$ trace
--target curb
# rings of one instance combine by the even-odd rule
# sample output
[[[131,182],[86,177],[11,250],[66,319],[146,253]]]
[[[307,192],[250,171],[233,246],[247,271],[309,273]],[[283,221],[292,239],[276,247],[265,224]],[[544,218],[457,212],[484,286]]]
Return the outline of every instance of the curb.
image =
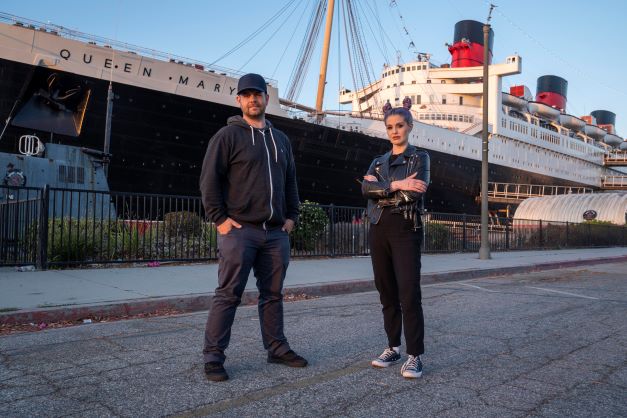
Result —
[[[213,297],[212,293],[171,297],[128,300],[124,302],[31,309],[0,313],[0,324],[13,325],[44,322],[49,323],[64,321],[75,321],[87,318],[100,317],[122,317],[141,314],[157,313],[158,311],[175,310],[180,313],[201,311],[210,309]],[[421,284],[429,284],[517,274],[528,273],[587,265],[614,263],[627,261],[627,256],[619,256],[590,259],[544,263],[521,266],[448,272],[442,273],[423,274],[421,278]],[[286,286],[284,290],[285,295],[329,296],[374,291],[375,287],[372,278],[356,280],[300,286]],[[242,305],[256,304],[258,293],[255,289],[243,292]]]

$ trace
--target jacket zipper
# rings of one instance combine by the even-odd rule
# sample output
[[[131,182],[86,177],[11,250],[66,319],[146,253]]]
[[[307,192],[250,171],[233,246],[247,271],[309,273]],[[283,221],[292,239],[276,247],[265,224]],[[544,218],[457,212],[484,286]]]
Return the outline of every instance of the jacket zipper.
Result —
[[[271,160],[269,150],[266,143],[265,131],[259,130],[263,137],[263,141],[266,152],[268,164],[268,171],[270,183],[270,199],[269,203],[270,209],[270,215],[267,221],[263,221],[263,229],[266,230],[266,222],[271,220],[273,213],[272,201],[273,199],[273,182],[271,170]]]

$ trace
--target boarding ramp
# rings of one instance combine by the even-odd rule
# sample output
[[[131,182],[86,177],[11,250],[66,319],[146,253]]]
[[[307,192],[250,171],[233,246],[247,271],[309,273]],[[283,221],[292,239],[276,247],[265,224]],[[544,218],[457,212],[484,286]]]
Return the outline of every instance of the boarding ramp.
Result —
[[[627,166],[627,151],[621,150],[614,150],[607,153],[604,157],[604,166]]]
[[[575,194],[589,194],[593,192],[593,188],[568,186],[543,185],[507,183],[495,182],[488,182],[488,200],[490,203],[513,204],[519,204],[526,199],[536,197]],[[480,193],[478,200],[482,197]]]
[[[627,175],[621,175],[617,176],[604,176],[602,179],[602,189],[607,190],[614,190],[627,191]]]

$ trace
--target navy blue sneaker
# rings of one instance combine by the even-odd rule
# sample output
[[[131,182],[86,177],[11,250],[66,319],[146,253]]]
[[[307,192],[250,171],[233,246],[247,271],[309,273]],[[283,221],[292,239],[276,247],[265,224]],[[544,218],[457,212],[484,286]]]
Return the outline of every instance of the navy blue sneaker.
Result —
[[[398,362],[401,358],[398,348],[386,348],[382,354],[376,359],[371,362],[372,366],[380,368],[385,368],[390,366]]]
[[[412,379],[421,377],[423,369],[423,365],[420,356],[409,355],[407,361],[403,365],[401,369],[401,373],[403,377]]]

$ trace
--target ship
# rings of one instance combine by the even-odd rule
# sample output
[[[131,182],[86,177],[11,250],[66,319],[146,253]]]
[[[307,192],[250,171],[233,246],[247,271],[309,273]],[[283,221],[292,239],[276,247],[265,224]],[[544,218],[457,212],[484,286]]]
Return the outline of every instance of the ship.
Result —
[[[484,48],[489,48],[488,130],[490,135],[489,178],[492,184],[538,185],[567,193],[601,191],[605,178],[623,178],[626,174],[603,163],[607,157],[625,148],[625,141],[615,133],[615,114],[601,109],[582,118],[566,113],[567,81],[553,74],[539,78],[535,98],[526,86],[515,86],[508,92],[502,92],[502,78],[522,72],[522,57],[513,54],[500,63],[490,62],[494,31],[484,46],[481,23],[466,19],[455,24],[450,64],[434,65],[427,54],[421,54],[413,61],[384,66],[378,80],[358,90],[341,89],[340,100],[352,108],[345,112],[324,112],[280,98],[276,81],[267,79],[269,96],[267,116],[276,128],[288,134],[293,148],[301,200],[345,206],[364,206],[359,183],[373,158],[390,150],[384,127],[382,110],[387,102],[396,107],[408,103],[416,121],[409,142],[428,151],[431,157],[431,183],[424,202],[426,211],[476,214],[480,210],[483,61]],[[14,161],[18,168],[25,160],[19,157],[18,140],[26,134],[44,143],[63,144],[102,151],[106,161],[108,188],[122,192],[197,196],[201,162],[210,139],[225,123],[227,118],[240,113],[235,101],[237,83],[241,73],[147,49],[7,14],[0,14],[0,120],[6,120],[0,135],[0,152],[18,156]],[[60,186],[82,188],[80,177],[66,175],[72,168],[66,166]]]

